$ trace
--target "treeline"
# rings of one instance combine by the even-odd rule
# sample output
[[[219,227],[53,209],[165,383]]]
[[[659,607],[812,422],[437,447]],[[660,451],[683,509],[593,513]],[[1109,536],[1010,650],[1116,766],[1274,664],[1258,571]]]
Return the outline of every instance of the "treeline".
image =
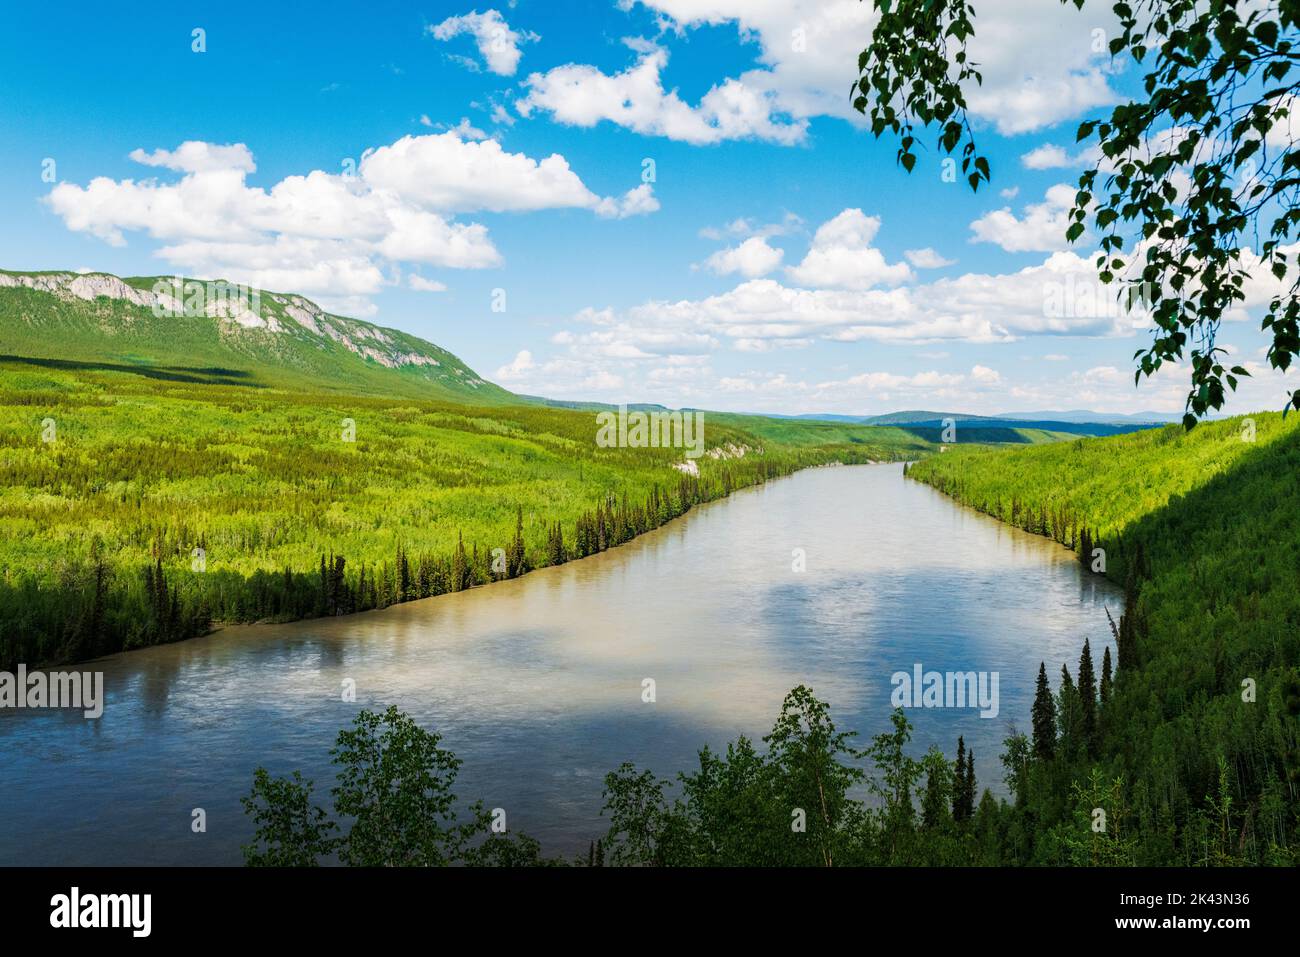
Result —
[[[369,562],[331,551],[321,554],[317,569],[258,570],[245,576],[228,570],[204,568],[205,540],[200,535],[193,549],[167,533],[154,547],[154,562],[134,570],[114,563],[100,539],[93,540],[89,560],[60,562],[52,574],[17,574],[9,568],[0,584],[0,670],[12,670],[21,661],[29,666],[83,660],[101,655],[194,637],[210,630],[214,622],[281,621],[356,613],[462,590],[521,575],[537,567],[558,565],[615,547],[681,516],[694,506],[818,461],[810,452],[776,462],[751,460],[743,471],[724,465],[706,477],[680,474],[671,488],[653,487],[642,502],[611,494],[577,517],[567,531],[562,521],[534,521],[526,538],[522,505],[517,507],[513,534],[496,545],[458,540],[450,552],[411,551],[399,541],[390,560]]]
[[[1069,791],[1053,822],[1044,821],[1035,808],[1077,761],[1093,753],[1108,712],[1109,670],[1098,680],[1086,646],[1074,681],[1066,671],[1054,696],[1041,669],[1031,735],[1011,733],[1002,759],[1012,802],[978,789],[972,752],[959,737],[954,761],[934,745],[922,755],[911,754],[912,727],[903,710],[893,711],[890,728],[859,748],[854,732],[837,729],[828,705],[803,685],[788,693],[771,732],[758,743],[742,735],[718,753],[705,746],[696,766],[668,779],[626,762],[605,776],[602,813],[608,829],[575,859],[545,858],[535,840],[511,830],[501,811],[495,825],[480,803],[462,808],[450,791],[459,762],[435,732],[424,731],[393,707],[383,716],[363,711],[332,753],[342,772],[333,812],[315,804],[314,785],[297,774],[275,779],[259,768],[244,804],[255,828],[254,841],[244,848],[245,863],[258,866],[306,866],[334,862],[371,866],[492,865],[833,867],[838,866],[973,866],[1046,863],[1100,866],[1133,863],[1132,821],[1115,784],[1094,773]]]
[[[1094,662],[1081,660],[1076,675],[1060,674],[1056,703],[1059,740],[1050,754],[1036,742],[1032,751],[1042,766],[1017,783],[1014,811],[1033,826],[1004,833],[1020,861],[1046,863],[1076,859],[1077,851],[1063,836],[1086,803],[1106,829],[1090,843],[1089,862],[1151,865],[1297,864],[1300,835],[1300,521],[1300,431],[1277,415],[1257,415],[1247,425],[1240,420],[1200,425],[1190,434],[1176,428],[998,453],[961,450],[916,464],[907,473],[980,510],[1079,550],[1079,562],[1125,586],[1125,612],[1112,626],[1118,652],[1112,673],[1102,661],[1095,714],[1085,690]],[[1034,725],[1046,709],[1036,704]]]

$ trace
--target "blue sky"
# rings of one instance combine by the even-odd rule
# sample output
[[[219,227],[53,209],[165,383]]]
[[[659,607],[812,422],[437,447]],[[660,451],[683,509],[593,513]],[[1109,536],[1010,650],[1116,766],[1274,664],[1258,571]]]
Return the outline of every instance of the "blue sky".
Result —
[[[1088,407],[1106,411],[1181,410],[1184,384],[1178,369],[1134,389],[1129,361],[1145,339],[1140,317],[1119,316],[1094,290],[1086,242],[1066,250],[1061,219],[1084,160],[1073,145],[1075,125],[1119,98],[1136,78],[1096,51],[1110,26],[1100,12],[996,0],[979,3],[977,56],[986,74],[972,117],[995,180],[978,194],[948,181],[933,150],[910,177],[894,165],[894,143],[874,140],[848,108],[848,90],[871,27],[870,7],[855,0],[674,0],[547,4],[522,0],[515,4],[318,4],[288,12],[270,4],[138,4],[130,15],[45,4],[15,6],[0,40],[0,211],[0,266],[11,269],[84,268],[126,275],[200,275],[306,294],[331,309],[416,333],[457,353],[483,375],[521,393],[754,411],[871,413],[909,407],[995,412]],[[1256,375],[1229,411],[1282,407],[1287,385],[1264,365],[1256,317],[1263,288],[1221,338]]]

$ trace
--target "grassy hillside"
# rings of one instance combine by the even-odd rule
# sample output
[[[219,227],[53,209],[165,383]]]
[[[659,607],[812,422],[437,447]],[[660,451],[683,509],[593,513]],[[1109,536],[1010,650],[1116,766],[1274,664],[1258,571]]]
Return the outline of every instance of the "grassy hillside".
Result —
[[[598,448],[594,413],[524,405],[477,406],[434,399],[289,389],[231,371],[113,366],[107,363],[0,358],[0,666],[76,658],[183,637],[205,630],[210,622],[336,614],[454,590],[609,548],[732,489],[810,465],[917,457],[928,444],[897,430],[812,425],[767,432],[762,419],[705,415],[704,453],[687,474],[682,449]],[[493,549],[501,549],[509,565],[492,569]],[[355,441],[344,441],[345,419],[354,422]]]
[[[160,277],[119,278],[104,274],[0,272],[0,355],[46,360],[68,369],[140,371],[162,381],[194,381],[367,394],[397,394],[473,402],[482,405],[520,401],[509,392],[484,380],[448,351],[404,332],[329,313],[302,296],[256,290],[256,309],[244,313],[220,300],[225,288],[189,280],[163,300],[153,291]]]
[[[1178,427],[1006,451],[958,449],[911,466],[909,475],[998,518],[1079,549],[1088,564],[1104,553],[1106,575],[1127,586],[1127,611],[1120,622],[1114,687],[1099,699],[1095,734],[1078,726],[1080,690],[1058,677],[1061,662],[1045,663],[1056,691],[1057,745],[1054,759],[1035,758],[1022,780],[1022,800],[1004,823],[1006,839],[1022,843],[1024,859],[1034,862],[1174,864],[1296,863],[1300,824],[1300,545],[1300,416],[1258,415],[1200,425],[1189,434]],[[1089,831],[1091,808],[1106,808],[1111,825],[1102,835]]]

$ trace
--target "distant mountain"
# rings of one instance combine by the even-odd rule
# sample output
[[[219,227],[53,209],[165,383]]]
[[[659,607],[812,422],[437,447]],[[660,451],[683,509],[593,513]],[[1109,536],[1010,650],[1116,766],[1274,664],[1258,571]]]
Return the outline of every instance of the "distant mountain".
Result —
[[[1128,424],[1164,424],[1181,421],[1182,413],[1164,413],[1149,411],[1128,414],[1108,413],[1098,413],[1085,410],[1071,410],[1069,411],[1051,411],[1008,413],[998,414],[993,418],[1023,420],[1030,419],[1062,422]]]
[[[802,419],[901,427],[933,441],[949,419],[955,422],[960,432],[969,435],[974,428],[993,434],[1000,429],[1024,429],[1057,434],[1062,437],[1077,435],[1093,436],[1117,434],[1139,430],[1180,418],[1175,416],[1162,419],[1146,418],[1146,413],[1129,416],[1114,416],[1078,411],[1070,413],[1027,413],[1020,415],[983,416],[960,413],[919,410],[905,410],[881,415],[859,416],[831,414],[804,414],[796,417]]]
[[[267,387],[302,386],[364,394],[395,394],[487,404],[521,401],[515,395],[485,380],[450,352],[407,333],[330,313],[302,295],[245,289],[218,282],[186,280],[178,287],[167,277],[120,278],[106,273],[41,272],[25,273],[0,270],[0,355],[34,363],[133,372],[165,380],[237,383]]]
[[[658,411],[675,411],[664,405],[653,403],[628,403],[623,406],[611,403],[581,400],[563,400],[525,394],[517,394],[517,398],[528,402],[555,408],[561,408],[582,411],[615,411],[621,408],[625,408],[629,411],[653,412]],[[693,409],[685,408],[679,411],[694,411]]]

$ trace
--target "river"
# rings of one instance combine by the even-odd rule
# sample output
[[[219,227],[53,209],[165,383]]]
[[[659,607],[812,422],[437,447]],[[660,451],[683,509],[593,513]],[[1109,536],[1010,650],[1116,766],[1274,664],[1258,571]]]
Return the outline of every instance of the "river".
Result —
[[[1065,660],[1075,672],[1083,637],[1091,638],[1098,667],[1109,636],[1103,604],[1119,617],[1120,590],[1082,569],[1071,552],[955,504],[927,486],[904,479],[899,464],[814,469],[736,493],[610,552],[485,587],[344,618],[226,628],[204,638],[112,656],[79,668],[105,672],[106,706],[97,722],[68,711],[0,711],[0,755],[5,793],[0,805],[0,864],[236,864],[252,831],[239,803],[258,764],[279,775],[298,768],[315,781],[323,804],[333,777],[327,754],[336,734],[361,709],[398,705],[465,761],[455,792],[506,810],[509,826],[539,838],[546,853],[573,856],[606,830],[600,815],[602,776],[627,759],[667,776],[690,766],[700,746],[770,731],[785,692],[803,682],[829,702],[838,727],[859,732],[859,744],[888,727],[893,673],[923,670],[998,673],[998,715],[984,719],[975,707],[911,709],[914,756],[937,742],[952,758],[959,733],[974,750],[978,785],[1005,794],[998,757],[1010,723],[1027,732],[1039,661],[1045,661],[1054,687]],[[195,807],[206,812],[206,832],[190,828]],[[654,680],[654,702],[642,700],[646,678]],[[343,701],[346,681],[355,682],[356,702]]]

